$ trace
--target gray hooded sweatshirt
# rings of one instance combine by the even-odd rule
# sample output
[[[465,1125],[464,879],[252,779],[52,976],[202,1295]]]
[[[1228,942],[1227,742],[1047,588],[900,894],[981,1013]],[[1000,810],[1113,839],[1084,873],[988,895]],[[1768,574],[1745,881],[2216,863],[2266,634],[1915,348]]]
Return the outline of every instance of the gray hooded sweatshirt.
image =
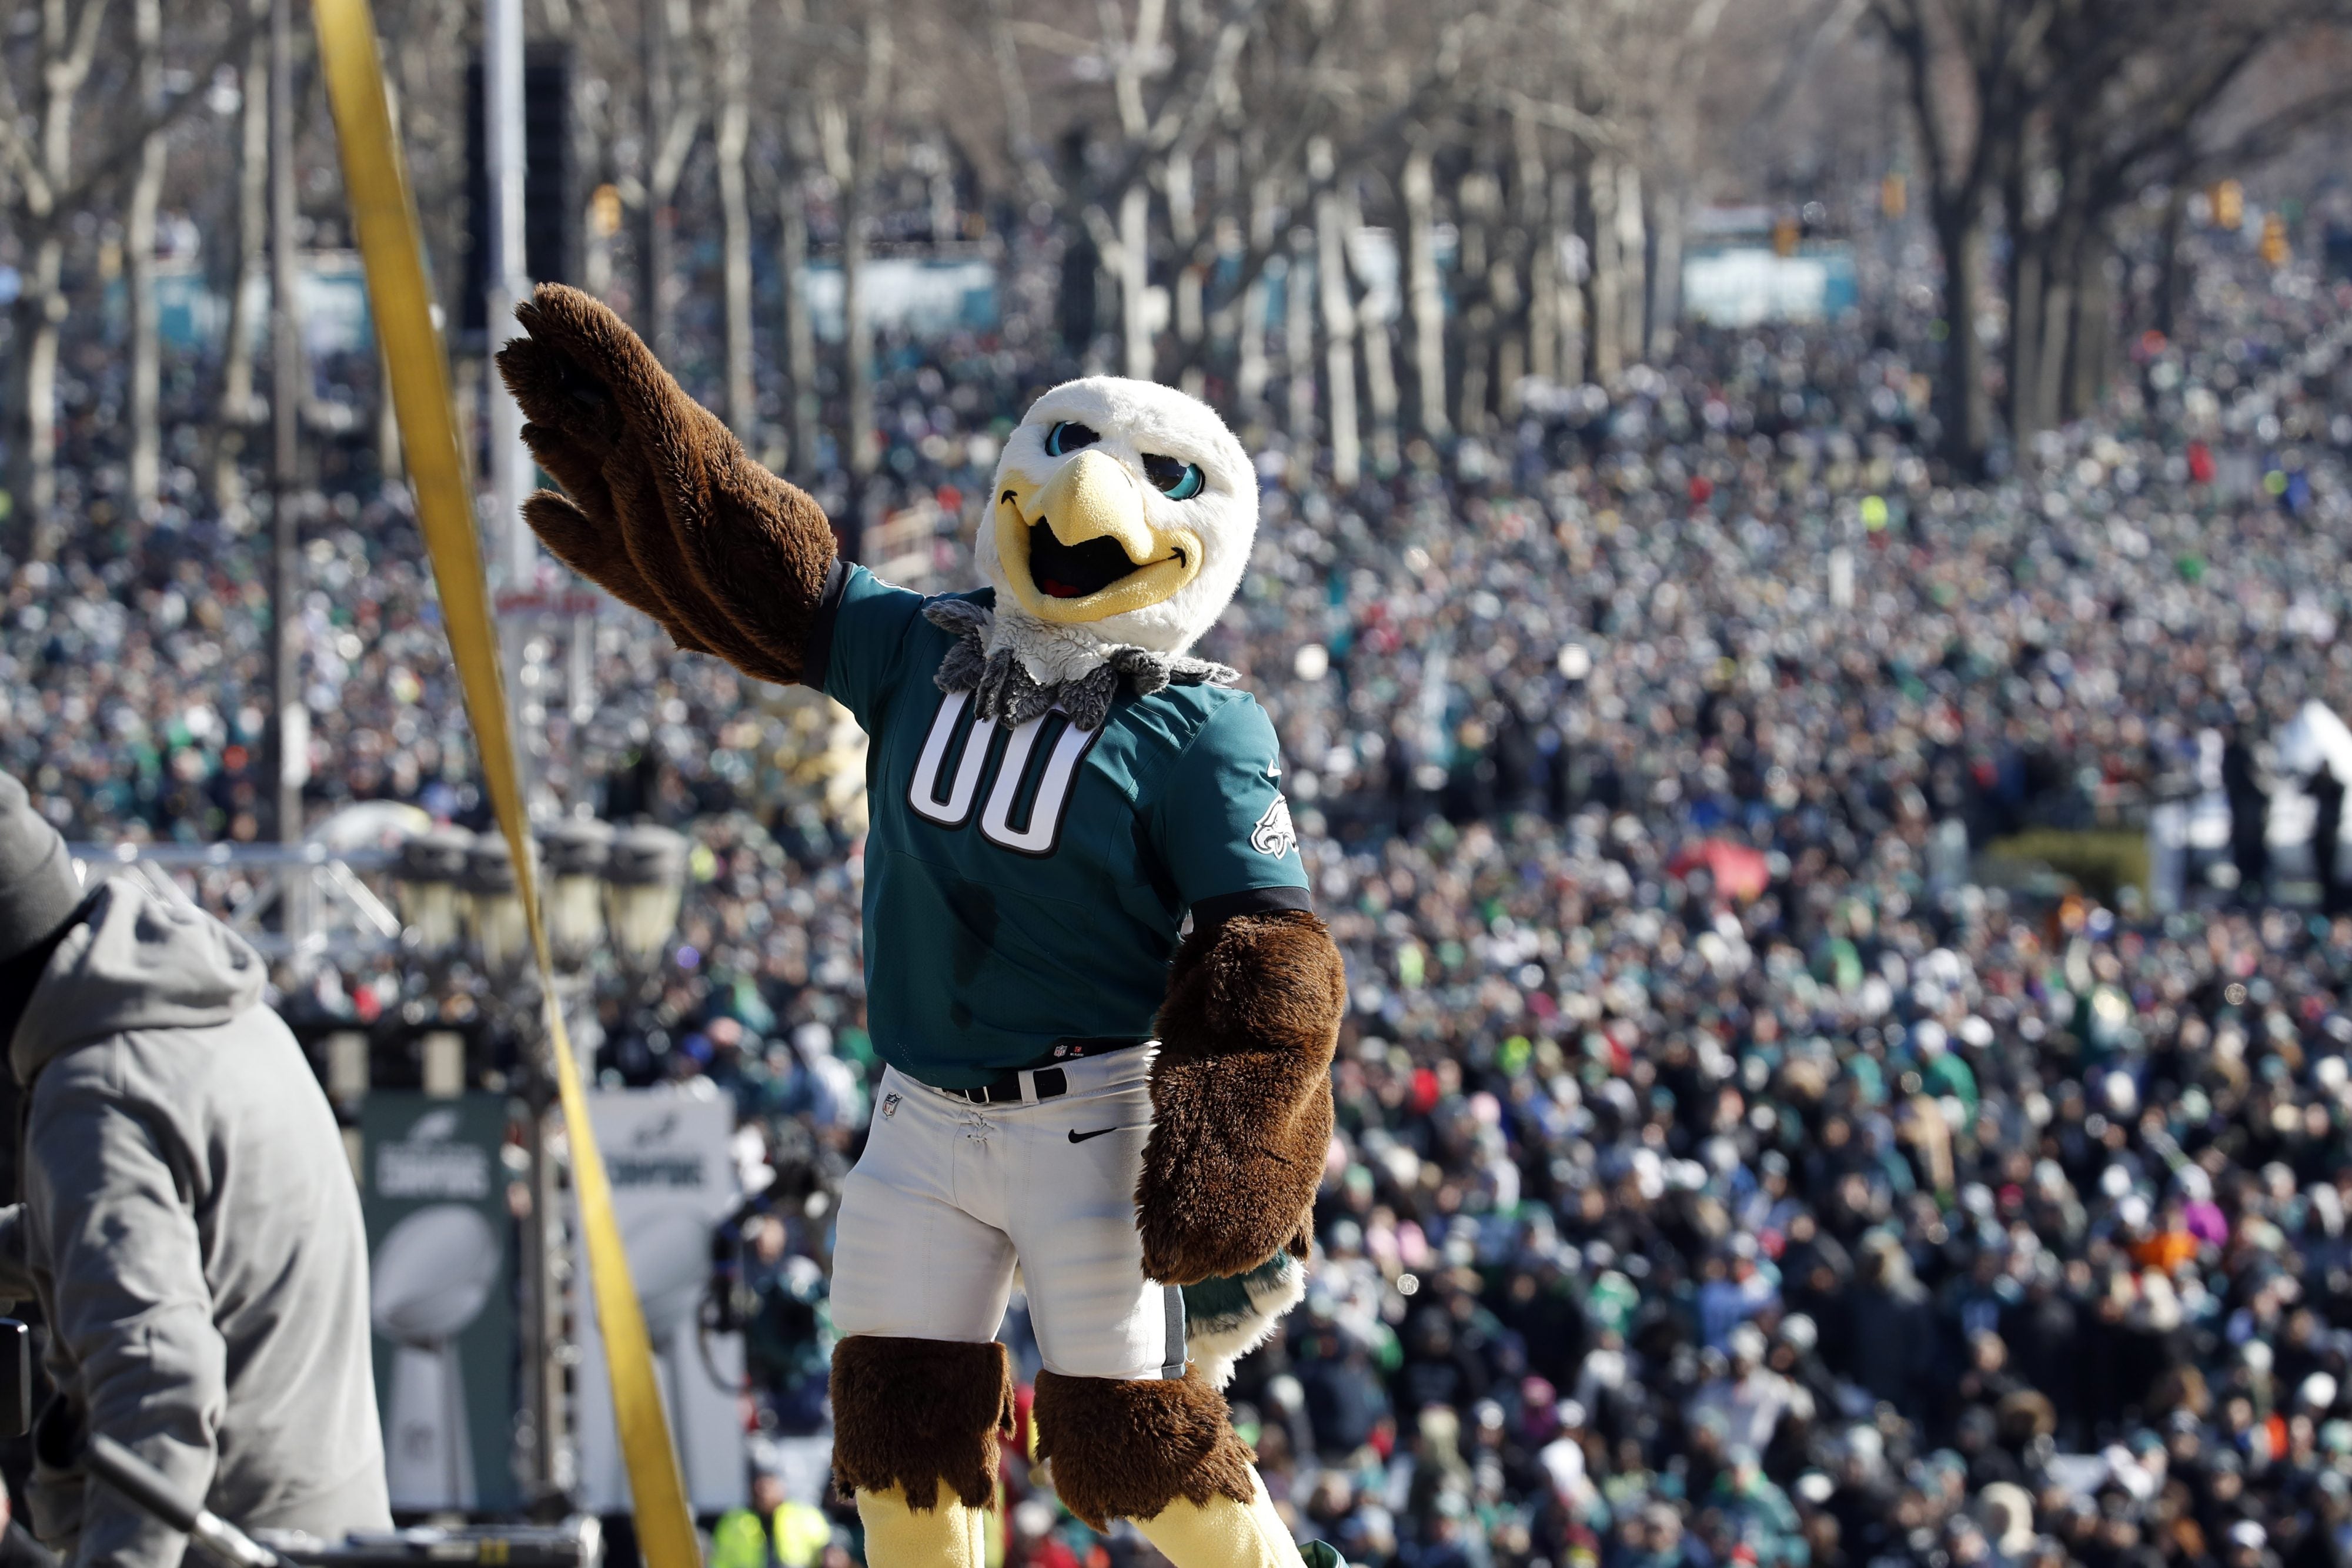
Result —
[[[84,1486],[79,1464],[84,1436],[94,1427],[125,1443],[219,1515],[245,1525],[303,1530],[326,1538],[390,1524],[371,1361],[366,1248],[357,1193],[332,1113],[295,1039],[261,1000],[265,969],[252,948],[210,917],[120,879],[106,882],[47,964],[9,1046],[9,1066],[26,1092],[21,1204],[0,1211],[0,1297],[37,1296],[51,1331],[46,1364],[59,1394],[40,1416],[31,1509],[35,1532],[78,1564],[176,1568],[185,1541],[102,1485]]]

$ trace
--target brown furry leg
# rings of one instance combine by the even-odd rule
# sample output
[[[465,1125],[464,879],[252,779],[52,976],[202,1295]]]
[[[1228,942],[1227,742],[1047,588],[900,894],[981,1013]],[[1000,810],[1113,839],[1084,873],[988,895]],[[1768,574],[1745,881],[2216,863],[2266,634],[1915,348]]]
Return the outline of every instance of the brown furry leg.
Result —
[[[1038,1376],[1034,1411],[1040,1457],[1051,1459],[1055,1490],[1065,1506],[1098,1531],[1112,1518],[1150,1519],[1181,1497],[1201,1505],[1220,1495],[1246,1505],[1253,1500],[1253,1453],[1232,1430],[1224,1398],[1190,1369],[1183,1379],[1128,1381],[1065,1376],[1045,1369]]]
[[[843,1496],[902,1487],[910,1508],[934,1509],[943,1482],[969,1507],[983,1508],[992,1500],[997,1474],[999,1436],[1011,1430],[1013,1405],[1009,1363],[1003,1345],[857,1335],[842,1339],[834,1354],[830,1384],[836,1427],[833,1473]]]

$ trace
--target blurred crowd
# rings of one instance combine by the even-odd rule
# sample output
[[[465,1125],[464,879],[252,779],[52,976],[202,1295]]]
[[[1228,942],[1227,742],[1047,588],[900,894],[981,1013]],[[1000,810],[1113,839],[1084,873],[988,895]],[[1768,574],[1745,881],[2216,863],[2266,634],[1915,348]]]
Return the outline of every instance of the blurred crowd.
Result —
[[[1236,665],[1276,717],[1317,901],[1348,957],[1351,995],[1308,1300],[1235,1379],[1236,1413],[1296,1528],[1372,1568],[2335,1568],[2352,1562],[2351,925],[2254,879],[2156,911],[2128,885],[2066,891],[1980,875],[1986,846],[2026,828],[2137,831],[2151,802],[2221,789],[2220,758],[2251,756],[2308,701],[2352,703],[2341,537],[2352,518],[2340,290],[2212,261],[2180,340],[2144,340],[2103,416],[2039,441],[1985,485],[1955,486],[1922,455],[1928,369],[1866,324],[1696,333],[1614,387],[1526,387],[1517,416],[1444,444],[1404,442],[1391,470],[1342,492],[1316,453],[1255,430],[1265,509],[1253,573],[1204,653]],[[827,719],[605,612],[530,634],[520,690],[551,794],[616,819],[648,816],[692,833],[692,883],[672,956],[647,994],[605,1007],[604,1078],[733,1098],[751,1198],[737,1228],[762,1445],[823,1434],[831,1201],[861,1142],[877,1065],[861,1021],[858,819],[824,790]],[[184,469],[156,516],[124,516],[102,463],[70,479],[88,523],[58,562],[14,568],[0,627],[0,755],[70,837],[253,838],[275,833],[261,758],[269,696],[266,533],[216,510]],[[306,517],[303,692],[312,717],[308,808],[387,798],[478,824],[467,738],[415,537],[396,490],[361,485]],[[1008,422],[1068,364],[973,339],[886,346],[884,477],[860,496],[869,520],[923,507],[966,531]],[[1087,1532],[1015,1458],[1005,1516],[1012,1560],[1041,1568],[1124,1568],[1149,1549]],[[386,970],[314,986],[302,1005],[375,1019],[404,994]]]

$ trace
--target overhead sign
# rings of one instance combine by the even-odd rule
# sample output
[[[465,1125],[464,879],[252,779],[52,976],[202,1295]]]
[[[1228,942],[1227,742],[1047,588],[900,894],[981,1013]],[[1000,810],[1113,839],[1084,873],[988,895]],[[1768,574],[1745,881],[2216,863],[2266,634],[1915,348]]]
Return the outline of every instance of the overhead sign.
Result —
[[[937,339],[960,330],[986,331],[997,325],[999,311],[995,267],[983,257],[950,256],[874,257],[866,260],[861,276],[861,316],[869,327],[905,333],[919,340]],[[807,264],[799,277],[815,336],[828,342],[840,341],[844,336],[845,283],[838,263]]]
[[[1687,254],[1683,267],[1682,291],[1685,315],[1719,326],[1746,327],[1767,321],[1817,321],[1833,318],[1854,306],[1858,298],[1854,259],[1844,245],[1807,245],[1788,255],[1777,254],[1769,244],[1701,249]]]

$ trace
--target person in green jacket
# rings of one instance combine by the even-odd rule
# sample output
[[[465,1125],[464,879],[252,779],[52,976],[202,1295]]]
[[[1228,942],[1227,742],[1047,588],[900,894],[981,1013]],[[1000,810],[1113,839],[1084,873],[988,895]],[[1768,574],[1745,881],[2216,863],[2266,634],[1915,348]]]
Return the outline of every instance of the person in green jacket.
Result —
[[[812,1504],[789,1499],[778,1476],[763,1472],[754,1476],[751,1506],[722,1514],[712,1528],[710,1568],[815,1568],[833,1537],[832,1525],[821,1510]]]

